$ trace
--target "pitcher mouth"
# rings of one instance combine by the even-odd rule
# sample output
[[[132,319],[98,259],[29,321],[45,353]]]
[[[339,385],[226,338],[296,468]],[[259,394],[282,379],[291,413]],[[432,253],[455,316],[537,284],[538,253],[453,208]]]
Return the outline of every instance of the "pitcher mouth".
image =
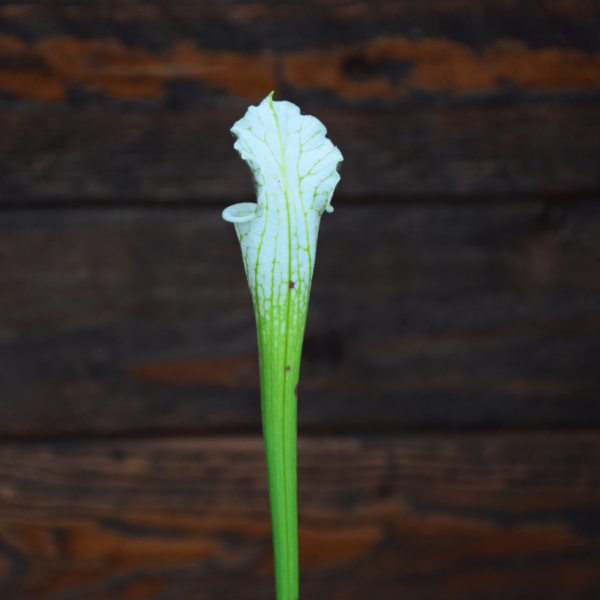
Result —
[[[223,220],[233,223],[243,223],[248,222],[257,217],[258,207],[258,203],[240,203],[231,206],[225,209],[222,214]]]

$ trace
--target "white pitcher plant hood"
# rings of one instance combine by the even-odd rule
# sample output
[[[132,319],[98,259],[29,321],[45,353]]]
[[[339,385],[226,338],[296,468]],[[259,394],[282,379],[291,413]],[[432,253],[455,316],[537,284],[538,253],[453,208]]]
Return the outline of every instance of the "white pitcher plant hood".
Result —
[[[273,102],[272,93],[257,107],[250,107],[244,117],[235,123],[231,131],[238,138],[234,146],[251,167],[257,190],[257,202],[237,204],[223,211],[224,219],[233,223],[241,246],[245,269],[253,299],[257,325],[263,423],[272,523],[277,600],[298,600],[298,562],[296,462],[296,402],[302,345],[315,258],[318,229],[324,211],[332,211],[331,198],[339,177],[337,166],[342,159],[341,153],[326,137],[326,128],[314,117],[301,115],[298,107],[288,102]]]
[[[274,317],[270,309],[276,305],[285,305],[290,289],[308,299],[314,264],[319,223],[324,210],[331,212],[331,196],[340,177],[336,167],[342,159],[341,153],[326,137],[326,127],[315,117],[301,115],[298,106],[286,101],[273,101],[272,93],[257,107],[250,107],[244,117],[235,123],[231,130],[237,139],[234,147],[248,163],[253,173],[257,189],[257,203],[242,203],[227,208],[223,213],[223,219],[234,223],[242,249],[245,267],[257,314],[267,319]]]

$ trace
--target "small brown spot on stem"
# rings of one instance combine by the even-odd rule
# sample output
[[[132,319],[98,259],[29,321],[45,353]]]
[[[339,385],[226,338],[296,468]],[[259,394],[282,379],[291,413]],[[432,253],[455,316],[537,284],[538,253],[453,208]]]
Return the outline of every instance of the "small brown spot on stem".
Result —
[[[289,283],[289,289],[293,289],[295,286],[295,282],[291,281]]]
[[[289,372],[291,370],[290,366],[286,366],[285,369],[286,372]]]

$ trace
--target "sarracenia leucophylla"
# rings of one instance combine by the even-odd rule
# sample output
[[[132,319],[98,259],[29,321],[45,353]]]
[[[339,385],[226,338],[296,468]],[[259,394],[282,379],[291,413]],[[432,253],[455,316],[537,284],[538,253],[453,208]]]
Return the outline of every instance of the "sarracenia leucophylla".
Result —
[[[258,339],[263,427],[267,465],[273,539],[277,600],[299,600],[297,482],[297,396],[301,355],[320,219],[325,211],[332,212],[331,197],[340,178],[337,170],[342,154],[326,137],[326,129],[318,119],[300,114],[299,108],[292,103],[273,101],[272,93],[257,106],[249,108],[246,114],[231,130],[238,139],[234,146],[252,170],[257,191],[257,202],[236,204],[223,211],[224,219],[235,224],[255,311]]]

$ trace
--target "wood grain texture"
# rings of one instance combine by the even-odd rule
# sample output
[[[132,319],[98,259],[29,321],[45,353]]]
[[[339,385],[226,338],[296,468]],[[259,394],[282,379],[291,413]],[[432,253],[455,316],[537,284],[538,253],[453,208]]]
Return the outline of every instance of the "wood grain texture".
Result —
[[[233,149],[230,126],[270,91],[322,119],[345,158],[333,213],[322,225],[300,386],[300,545],[303,598],[342,600],[594,600],[600,597],[600,169],[600,4],[589,0],[311,0],[157,0],[43,1],[0,4],[0,542],[0,597],[4,600],[260,600],[273,597],[272,555],[260,414],[254,320],[235,234],[218,213],[229,203],[254,199],[250,175]]]
[[[546,0],[523,3],[494,0],[455,0],[351,2],[195,2],[183,0],[176,2],[76,3],[57,1],[2,5],[0,14],[0,201],[126,199],[185,199],[211,201],[250,196],[252,187],[231,147],[230,128],[246,108],[271,92],[322,118],[345,157],[341,196],[433,194],[537,194],[600,189],[599,163],[600,17],[595,2]]]
[[[0,89],[5,103],[29,101],[48,103],[89,104],[92,100],[111,99],[118,102],[145,101],[155,104],[174,103],[178,93],[188,88],[187,96],[199,95],[205,99],[232,96],[239,99],[260,99],[272,90],[317,95],[324,92],[337,102],[366,100],[397,104],[420,95],[455,98],[477,94],[506,96],[507,90],[519,99],[532,92],[597,91],[600,85],[600,53],[569,47],[531,47],[521,40],[509,38],[491,41],[483,50],[449,38],[380,34],[369,39],[318,50],[310,46],[292,52],[274,53],[268,47],[251,54],[228,49],[207,50],[191,39],[180,39],[167,49],[156,51],[130,46],[113,37],[87,40],[70,35],[52,36],[30,43],[17,36],[0,36]],[[179,105],[185,104],[185,94],[180,94]]]
[[[530,195],[600,189],[598,162],[600,158],[600,108],[596,102],[570,105],[537,104],[516,106],[469,106],[413,108],[390,113],[317,110],[314,114],[326,124],[330,138],[344,153],[338,197],[390,196],[401,199],[403,194],[413,197],[432,195],[445,196]],[[243,115],[243,110],[206,110],[175,112],[128,112],[103,110],[38,112],[6,110],[0,112],[0,200],[10,203],[31,200],[71,200],[86,201],[152,199],[164,201],[182,199],[216,202],[253,198],[252,182],[246,167],[233,148],[230,126]]]
[[[531,203],[476,206],[341,207],[323,219],[301,377],[299,423],[304,430],[351,431],[395,430],[399,427],[510,427],[575,426],[599,424],[600,274],[600,215],[598,203],[576,203],[563,207]],[[12,435],[57,435],[138,431],[258,431],[260,426],[254,317],[235,234],[215,210],[152,210],[42,211],[4,212],[0,217],[2,371],[1,375],[0,432]]]
[[[600,438],[597,433],[508,435],[406,436],[383,438],[301,438],[299,452],[302,588],[307,597],[365,600],[372,598],[538,600],[590,600],[600,592],[600,512]],[[2,597],[8,600],[45,598],[81,600],[142,598],[155,599],[272,598],[272,574],[263,448],[260,438],[222,438],[199,439],[31,444],[3,444],[0,448],[0,548]]]
[[[52,36],[70,34],[86,39],[114,36],[130,44],[155,50],[164,48],[183,38],[197,39],[203,46],[213,49],[232,49],[250,52],[266,47],[281,51],[309,46],[316,47],[334,46],[367,38],[378,32],[382,35],[403,32],[415,36],[440,36],[480,47],[499,38],[520,39],[533,46],[575,47],[600,50],[596,29],[600,16],[597,4],[591,0],[530,0],[526,3],[513,0],[335,0],[308,0],[304,2],[282,3],[276,0],[212,0],[205,2],[190,0],[130,0],[126,4],[103,0],[92,4],[47,0],[23,4],[4,4],[1,9],[2,21],[0,32],[33,41]]]

